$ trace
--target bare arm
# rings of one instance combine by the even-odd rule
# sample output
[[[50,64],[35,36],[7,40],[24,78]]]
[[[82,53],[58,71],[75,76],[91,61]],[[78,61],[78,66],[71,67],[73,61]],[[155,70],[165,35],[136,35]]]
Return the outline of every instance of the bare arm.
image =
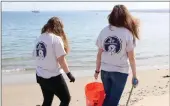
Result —
[[[61,67],[64,71],[70,80],[70,82],[75,82],[75,78],[74,77],[69,70],[67,62],[65,58],[65,55],[61,55],[63,56],[60,56],[57,60],[59,63]]]
[[[132,71],[133,77],[136,78],[136,67],[135,54],[133,49],[132,51],[130,51],[128,52],[128,56],[130,64]]]
[[[98,71],[100,71],[101,61],[101,57],[103,50],[99,48],[98,50],[96,63],[96,71],[100,72]]]
[[[65,55],[61,56],[56,60],[59,62],[59,63],[61,67],[64,71],[65,73],[69,73],[69,70],[67,62],[65,58]]]

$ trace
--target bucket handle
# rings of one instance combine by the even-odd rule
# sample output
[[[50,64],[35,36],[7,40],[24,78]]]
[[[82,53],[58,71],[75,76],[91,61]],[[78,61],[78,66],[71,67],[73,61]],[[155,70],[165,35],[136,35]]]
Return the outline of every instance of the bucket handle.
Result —
[[[101,82],[99,80],[94,78],[92,81],[95,82]]]

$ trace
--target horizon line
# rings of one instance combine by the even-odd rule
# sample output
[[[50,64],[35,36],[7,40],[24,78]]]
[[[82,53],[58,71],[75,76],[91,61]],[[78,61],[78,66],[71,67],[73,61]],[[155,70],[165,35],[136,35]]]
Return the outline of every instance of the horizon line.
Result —
[[[26,12],[39,11],[44,12],[48,12],[52,11],[50,12],[59,11],[112,11],[110,10],[103,10],[105,9],[101,10],[100,9],[98,10],[91,10],[93,9],[89,10],[91,9],[87,10],[80,10],[82,9],[78,10],[73,10],[75,9],[71,10],[41,10],[35,9],[37,10],[12,10],[14,11],[10,10],[3,10],[0,12]],[[154,11],[158,10],[159,11],[165,11],[170,12],[170,9],[130,9],[128,10],[132,12],[133,11]]]

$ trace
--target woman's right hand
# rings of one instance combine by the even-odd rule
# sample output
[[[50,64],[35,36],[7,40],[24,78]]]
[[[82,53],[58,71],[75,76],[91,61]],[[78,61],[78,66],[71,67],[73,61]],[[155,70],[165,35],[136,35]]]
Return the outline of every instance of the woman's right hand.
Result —
[[[97,81],[98,77],[98,73],[95,73],[94,76],[94,77]]]
[[[100,72],[99,71],[95,71],[94,77],[97,81],[98,77],[98,76]]]

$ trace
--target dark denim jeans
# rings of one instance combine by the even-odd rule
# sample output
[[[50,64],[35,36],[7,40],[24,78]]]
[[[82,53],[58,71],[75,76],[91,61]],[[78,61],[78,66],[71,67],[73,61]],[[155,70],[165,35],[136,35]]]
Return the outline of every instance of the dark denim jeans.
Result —
[[[104,106],[118,106],[119,101],[125,86],[127,80],[128,74],[121,73],[117,72],[109,72],[102,70],[101,71],[101,77],[104,87],[104,88],[106,95],[103,105]]]

